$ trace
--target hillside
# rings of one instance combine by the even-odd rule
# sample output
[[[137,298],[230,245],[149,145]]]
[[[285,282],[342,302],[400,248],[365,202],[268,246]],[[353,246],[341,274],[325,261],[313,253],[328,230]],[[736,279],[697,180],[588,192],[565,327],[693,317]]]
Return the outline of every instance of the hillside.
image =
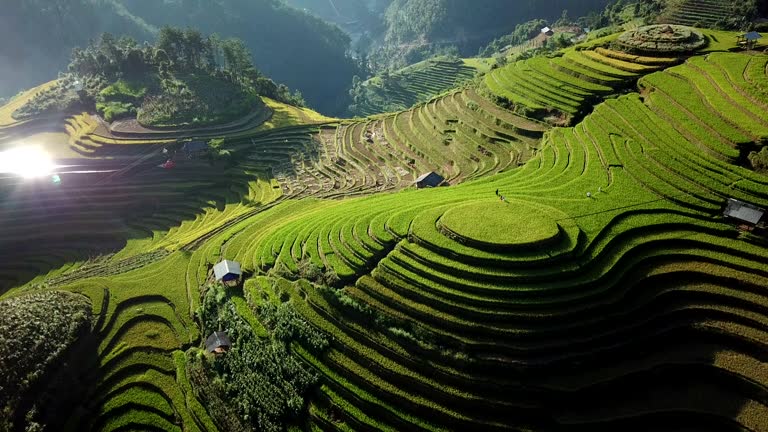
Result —
[[[49,171],[0,174],[0,287],[4,299],[30,292],[68,291],[85,295],[92,301],[97,372],[63,430],[144,430],[189,431],[303,430],[758,431],[768,429],[764,353],[768,343],[768,277],[765,221],[755,226],[722,216],[729,197],[768,208],[768,177],[749,164],[768,142],[768,56],[758,51],[735,52],[736,33],[665,26],[636,29],[493,69],[475,82],[443,92],[406,109],[362,119],[338,120],[263,97],[269,120],[191,132],[169,130],[158,136],[126,131],[115,135],[87,113],[51,113],[20,119],[11,114],[55,82],[21,95],[0,109],[0,150],[35,142],[53,155],[62,149],[77,153]],[[215,142],[207,158],[180,159],[172,170],[156,166],[190,138]],[[213,280],[212,267],[224,258],[241,264],[243,281],[231,287]],[[227,332],[232,347],[222,355],[210,354],[203,342],[216,330]],[[433,170],[445,178],[446,187],[414,189],[413,180]]]
[[[166,25],[184,28],[195,28],[206,34],[216,33],[224,39],[235,37],[244,41],[249,48],[255,64],[265,75],[300,91],[311,106],[328,113],[341,112],[347,104],[343,96],[358,68],[346,52],[350,43],[349,37],[336,27],[276,0],[243,1],[235,0],[190,2],[186,1],[122,0],[75,0],[71,2],[56,2],[54,7],[41,0],[23,0],[9,4],[0,18],[0,34],[5,42],[0,45],[0,74],[6,78],[0,85],[0,96],[9,96],[21,90],[49,80],[58,71],[65,71],[73,47],[85,46],[104,32],[130,36],[139,41],[154,41],[160,29]],[[291,37],[285,37],[284,29],[291,29]],[[316,73],[305,73],[310,68]]]
[[[3,373],[0,379],[0,413],[0,427],[4,430],[29,430],[42,425],[54,428],[63,425],[59,421],[66,418],[66,412],[74,406],[73,402],[81,395],[83,389],[78,379],[88,373],[67,364],[74,358],[85,362],[87,349],[83,349],[83,342],[90,330],[92,315],[91,304],[87,297],[66,292],[49,291],[41,293],[34,293],[0,301],[0,326],[3,342],[0,346],[0,369]],[[73,351],[79,351],[77,356],[73,355]],[[82,362],[81,366],[91,366]]]
[[[548,0],[536,2],[519,2],[512,4],[502,0],[490,0],[479,3],[467,0],[394,0],[385,12],[386,30],[382,40],[375,44],[371,55],[377,63],[385,67],[400,68],[427,58],[446,49],[456,48],[460,56],[471,56],[498,36],[511,32],[516,25],[534,19],[542,18],[554,21],[567,9],[570,16],[580,16],[600,9],[610,2],[606,0],[583,1],[576,3],[559,0]]]
[[[765,9],[765,2],[758,0],[739,1],[725,0],[706,0],[702,1],[677,0],[669,2],[661,18],[666,22],[684,25],[694,25],[702,27],[712,27],[743,30],[748,29],[752,21],[760,15],[760,8]]]
[[[436,57],[393,72],[381,74],[362,82],[353,80],[353,87],[350,91],[352,98],[352,104],[349,108],[349,114],[353,116],[364,116],[407,109],[419,102],[424,102],[445,91],[456,87],[460,84],[473,79],[479,71],[478,67],[488,70],[488,65],[481,60],[469,59],[465,60],[447,57]]]
[[[50,80],[57,71],[65,71],[73,47],[86,45],[89,40],[104,32],[129,35],[139,40],[152,39],[152,29],[119,14],[108,2],[95,2],[88,0],[75,0],[67,2],[57,2],[51,7],[51,2],[44,0],[26,0],[10,2],[3,5],[3,12],[0,16],[0,60],[0,96],[4,97],[13,95],[22,89],[31,87]]]
[[[337,25],[351,36],[353,40],[358,39],[367,33],[377,33],[382,25],[380,17],[388,4],[389,0],[336,0],[326,1],[304,0],[286,0],[286,3],[296,8],[310,13],[326,21]]]

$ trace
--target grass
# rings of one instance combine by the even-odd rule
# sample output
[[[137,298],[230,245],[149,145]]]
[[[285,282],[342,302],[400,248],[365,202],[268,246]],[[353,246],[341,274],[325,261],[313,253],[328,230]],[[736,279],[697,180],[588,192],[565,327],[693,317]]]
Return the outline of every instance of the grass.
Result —
[[[7,103],[0,108],[0,128],[4,129],[19,122],[12,117],[12,115],[16,110],[24,105],[33,98],[36,94],[44,91],[52,87],[56,84],[56,80],[54,80],[40,85],[29,90],[25,91],[14,97]]]
[[[470,80],[479,71],[485,72],[490,70],[492,59],[453,59],[445,57],[435,57],[399,70],[385,76],[376,76],[360,84],[354,104],[350,106],[350,115],[355,116],[369,116],[382,113],[401,110],[409,108],[416,104],[427,101],[442,93],[455,87],[461,83]]]
[[[547,216],[545,212],[541,212],[516,202],[489,200],[450,208],[440,219],[439,224],[445,229],[470,242],[474,241],[482,245],[487,244],[502,248],[529,245],[549,241],[558,236],[559,232],[559,226]],[[481,216],[473,219],[472,215]]]
[[[335,121],[336,119],[328,117],[306,108],[299,108],[289,105],[264,97],[262,98],[264,101],[273,112],[272,117],[255,130],[258,132],[292,126],[316,123],[327,123]]]
[[[58,287],[92,298],[104,376],[91,390],[104,429],[210,430],[216,428],[186,374],[184,350],[202,343],[194,316],[211,265],[223,258],[238,260],[251,278],[232,294],[234,306],[257,336],[266,337],[269,327],[253,309],[289,300],[307,322],[330,336],[331,348],[320,353],[297,341],[291,350],[322,378],[310,406],[306,428],[396,430],[600,428],[622,416],[649,423],[659,419],[642,404],[611,403],[641,391],[663,392],[665,408],[679,413],[680,423],[696,423],[708,405],[680,391],[691,380],[734,404],[705,418],[756,429],[764,425],[758,396],[768,383],[757,367],[764,349],[768,277],[764,264],[766,245],[741,239],[733,224],[719,216],[726,196],[768,206],[768,179],[737,164],[738,149],[766,135],[762,112],[765,57],[716,52],[674,67],[672,59],[628,57],[606,52],[569,50],[563,57],[532,59],[493,70],[480,87],[456,90],[394,115],[315,126],[303,125],[332,119],[266,101],[275,115],[260,131],[225,136],[225,146],[238,154],[239,166],[217,177],[201,168],[140,182],[127,178],[110,190],[115,201],[148,194],[168,201],[145,222],[137,221],[117,254],[51,271],[47,280],[82,273]],[[491,96],[508,96],[526,108],[573,107],[575,126],[555,128],[492,103]],[[40,219],[12,207],[1,209],[17,221],[4,235],[14,239],[42,225]],[[330,290],[296,278],[307,262],[342,279]],[[426,169],[444,172],[452,185],[425,190],[410,188],[409,181]],[[104,206],[72,211],[107,233]],[[33,273],[45,260],[12,260],[4,253],[6,267]],[[616,96],[616,89],[637,81],[640,91]],[[62,202],[38,194],[51,208],[66,214]],[[58,230],[74,228],[63,220],[48,222]],[[32,289],[31,284],[11,290],[12,296]]]
[[[147,83],[133,82],[128,81],[121,79],[103,89],[99,94],[108,100],[111,99],[115,100],[136,99],[141,98],[147,94]]]
[[[462,60],[465,65],[471,68],[473,68],[482,73],[488,72],[495,63],[495,59],[491,58],[464,58]]]

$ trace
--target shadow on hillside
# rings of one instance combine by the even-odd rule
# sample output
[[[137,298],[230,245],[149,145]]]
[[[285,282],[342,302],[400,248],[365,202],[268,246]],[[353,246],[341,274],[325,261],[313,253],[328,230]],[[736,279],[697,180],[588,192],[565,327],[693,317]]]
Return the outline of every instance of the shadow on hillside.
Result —
[[[19,415],[15,422],[17,430],[24,430],[21,424],[25,423],[25,414],[34,405],[38,411],[35,421],[46,426],[46,430],[56,431],[71,430],[87,430],[78,426],[91,422],[90,413],[83,407],[83,402],[88,400],[87,396],[89,391],[102,379],[103,371],[99,368],[98,343],[98,337],[89,329],[65,352],[58,362],[50,365],[48,371],[36,387],[32,388],[17,410]]]
[[[248,183],[264,175],[230,164],[213,164],[206,161],[180,160],[173,169],[164,169],[158,166],[166,158],[161,155],[153,155],[147,158],[106,161],[82,160],[75,171],[59,174],[59,183],[48,177],[34,179],[0,178],[0,294],[12,287],[24,284],[38,276],[69,263],[86,260],[123,249],[129,240],[152,237],[155,231],[164,232],[186,220],[193,220],[208,207],[223,209],[227,204],[246,203],[249,190]],[[259,203],[247,202],[256,208]]]
[[[560,389],[544,404],[557,425],[554,430],[571,431],[741,431],[744,425],[750,430],[763,430],[768,424],[768,408],[755,401],[765,401],[768,394],[763,386],[760,369],[768,360],[768,352],[755,336],[755,323],[741,316],[745,312],[765,315],[761,305],[730,296],[726,287],[744,292],[760,292],[761,287],[727,278],[720,278],[703,274],[654,276],[632,287],[612,309],[629,311],[623,317],[614,319],[607,314],[599,323],[605,329],[627,326],[626,330],[603,340],[601,349],[557,365],[552,369],[538,371],[525,379],[532,386],[544,382]],[[720,290],[708,290],[707,286],[717,286]]]

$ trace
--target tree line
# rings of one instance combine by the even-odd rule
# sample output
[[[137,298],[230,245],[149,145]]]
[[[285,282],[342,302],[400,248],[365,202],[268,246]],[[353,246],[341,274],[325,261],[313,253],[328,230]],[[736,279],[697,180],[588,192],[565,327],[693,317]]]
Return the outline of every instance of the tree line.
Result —
[[[287,86],[276,83],[262,74],[254,65],[250,51],[243,41],[237,38],[222,38],[217,35],[204,36],[200,31],[190,28],[184,29],[167,26],[161,29],[154,44],[147,42],[140,44],[129,36],[117,37],[109,33],[102,34],[100,38],[84,48],[74,48],[68,70],[81,78],[101,76],[112,82],[121,78],[136,79],[156,72],[161,80],[168,79],[177,74],[192,74],[197,73],[213,75],[253,91],[261,95],[295,105],[303,106],[304,102],[299,91],[292,95]]]

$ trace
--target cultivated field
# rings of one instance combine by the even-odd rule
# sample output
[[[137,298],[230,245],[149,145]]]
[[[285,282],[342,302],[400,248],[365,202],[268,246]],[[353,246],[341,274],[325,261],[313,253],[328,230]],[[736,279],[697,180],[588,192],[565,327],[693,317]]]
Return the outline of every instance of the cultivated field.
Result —
[[[664,15],[665,20],[675,24],[703,27],[712,27],[731,16],[731,6],[732,2],[728,0],[676,0],[669,3]]]
[[[364,101],[354,106],[352,114],[356,116],[365,116],[410,108],[414,104],[425,101],[474,77],[477,71],[486,67],[482,62],[457,60],[445,58],[436,58],[419,63],[397,71],[384,78],[376,77],[361,84],[365,95]]]
[[[173,171],[156,168],[165,139],[103,136],[89,115],[68,117],[69,145],[115,172],[67,178],[57,187],[44,182],[3,181],[0,226],[0,285],[9,295],[52,288],[86,294],[93,304],[99,366],[84,403],[66,426],[71,430],[218,430],[188,378],[184,351],[202,344],[197,314],[210,266],[223,258],[239,261],[249,277],[242,288],[228,291],[233,305],[259,338],[269,327],[257,318],[266,306],[290,301],[306,322],[327,335],[331,345],[322,351],[298,339],[290,347],[321,380],[309,403],[306,430],[637,430],[765,430],[768,425],[766,350],[768,343],[768,247],[755,236],[742,234],[720,215],[728,197],[768,207],[768,178],[743,167],[745,152],[768,139],[768,56],[722,53],[682,58],[631,55],[606,47],[565,51],[562,56],[534,58],[488,72],[481,84],[451,91],[404,111],[356,121],[339,121],[266,101],[275,114],[267,123],[221,134],[235,164],[183,161]],[[418,175],[433,170],[442,174],[451,186],[422,190],[409,187]],[[8,125],[0,133],[20,135],[24,129]],[[333,274],[331,287],[311,283]]]

